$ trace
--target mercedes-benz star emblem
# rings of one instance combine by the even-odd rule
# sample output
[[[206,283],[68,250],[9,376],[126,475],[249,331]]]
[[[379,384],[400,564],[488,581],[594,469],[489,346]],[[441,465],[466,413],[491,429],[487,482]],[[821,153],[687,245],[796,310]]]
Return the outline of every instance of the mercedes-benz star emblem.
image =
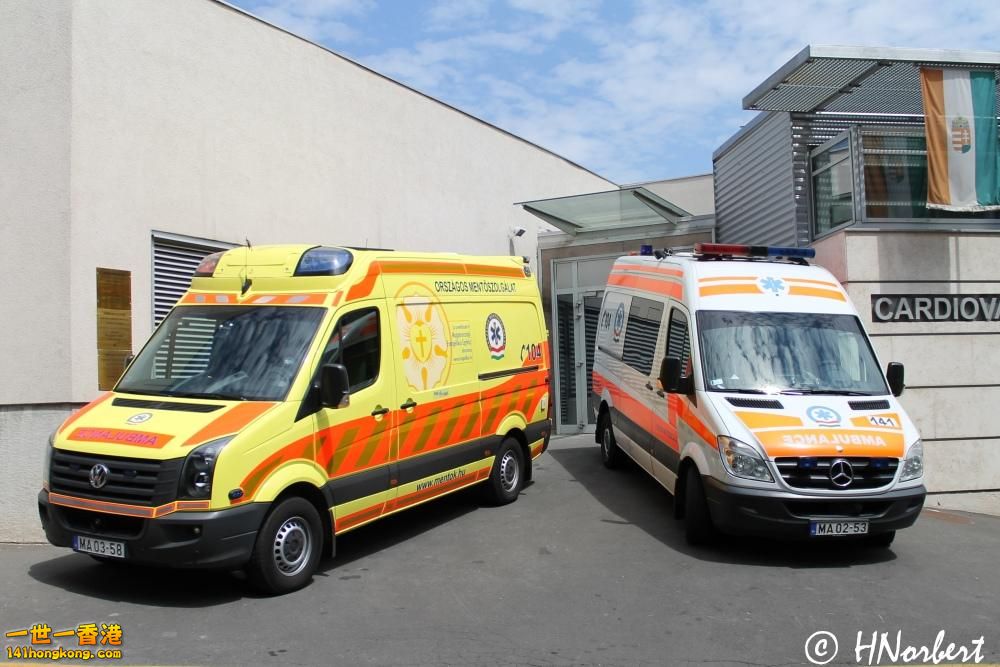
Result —
[[[854,473],[850,462],[844,459],[837,459],[831,465],[829,475],[832,483],[836,486],[842,488],[848,487],[854,481]]]
[[[96,464],[91,469],[89,473],[89,481],[91,486],[96,489],[100,489],[104,487],[108,481],[110,474],[109,468],[103,464]]]

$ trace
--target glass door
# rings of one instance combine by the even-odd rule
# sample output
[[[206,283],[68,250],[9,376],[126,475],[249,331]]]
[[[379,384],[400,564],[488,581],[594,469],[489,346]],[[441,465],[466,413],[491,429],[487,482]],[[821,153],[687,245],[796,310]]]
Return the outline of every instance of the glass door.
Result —
[[[565,260],[554,262],[553,279],[555,330],[553,336],[555,352],[556,432],[562,434],[594,432],[596,419],[587,405],[592,387],[592,375],[597,327],[603,296],[603,289],[615,257]]]

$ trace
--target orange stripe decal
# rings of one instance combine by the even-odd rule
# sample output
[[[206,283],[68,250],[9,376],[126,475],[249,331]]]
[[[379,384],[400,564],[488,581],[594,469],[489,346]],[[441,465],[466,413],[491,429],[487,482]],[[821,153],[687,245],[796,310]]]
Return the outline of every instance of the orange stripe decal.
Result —
[[[256,418],[276,404],[272,402],[246,402],[235,405],[186,440],[183,446],[188,446],[204,442],[240,431]]]
[[[901,458],[904,452],[904,442],[902,433],[896,432],[849,429],[788,429],[772,431],[762,431],[754,433],[770,457],[791,456],[868,456]]]
[[[846,297],[842,292],[829,289],[822,289],[810,287],[790,286],[789,290],[789,294],[793,296],[806,296],[830,299],[846,302]]]
[[[63,506],[89,510],[103,513],[146,518],[155,518],[167,515],[177,511],[205,510],[210,508],[210,501],[206,500],[198,501],[176,501],[155,507],[140,506],[81,498],[55,493],[49,493],[49,501],[53,504]]]
[[[345,300],[350,301],[367,297],[372,293],[377,280],[381,274],[381,264],[378,262],[373,262],[369,267],[368,271],[365,277],[357,283],[351,286],[348,291]]]
[[[71,414],[62,424],[58,432],[61,433],[82,416],[108,399],[114,394],[108,391],[94,400]]]
[[[754,281],[758,280],[758,276],[718,276],[712,277],[699,278],[699,283],[701,283],[731,281]]]
[[[129,445],[159,449],[166,445],[174,437],[170,435],[132,430],[97,427],[81,427],[76,429],[68,436],[68,440],[80,442],[96,442]]]
[[[611,274],[608,279],[608,284],[631,288],[662,295],[667,295],[678,299],[682,298],[683,289],[680,283],[671,280],[633,275],[629,275]]]
[[[755,282],[751,284],[714,285],[699,287],[699,295],[703,297],[710,296],[728,295],[737,294],[763,294]]]
[[[761,412],[749,412],[737,411],[733,413],[750,429],[789,427],[803,426],[803,422],[800,418],[792,416]]]

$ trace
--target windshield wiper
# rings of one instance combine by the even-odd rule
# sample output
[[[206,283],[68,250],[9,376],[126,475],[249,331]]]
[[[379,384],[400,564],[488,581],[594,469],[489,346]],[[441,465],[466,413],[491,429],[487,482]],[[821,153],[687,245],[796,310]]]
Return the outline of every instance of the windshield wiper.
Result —
[[[872,396],[873,394],[866,392],[853,391],[847,390],[825,389],[807,389],[793,389],[783,390],[778,393],[785,395],[832,395],[855,396]]]
[[[723,388],[719,389],[714,389],[722,393],[730,393],[753,394],[765,394],[770,393],[760,389],[736,388]]]

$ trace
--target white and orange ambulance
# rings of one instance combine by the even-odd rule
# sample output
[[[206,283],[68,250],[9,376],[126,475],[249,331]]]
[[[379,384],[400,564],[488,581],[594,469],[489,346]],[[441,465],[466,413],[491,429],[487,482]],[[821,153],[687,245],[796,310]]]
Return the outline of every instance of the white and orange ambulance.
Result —
[[[827,270],[807,264],[813,249],[699,243],[691,253],[664,252],[619,258],[610,273],[598,326],[591,401],[597,417],[597,438],[606,465],[613,468],[624,453],[673,493],[676,517],[684,519],[689,542],[705,542],[717,529],[730,534],[755,534],[810,539],[860,535],[873,546],[889,546],[897,530],[913,524],[925,499],[922,446],[919,435],[897,399],[903,390],[903,367],[891,362],[884,375],[861,321],[841,285]]]
[[[246,568],[252,581],[267,592],[287,592],[307,583],[323,553],[333,551],[335,535],[464,487],[480,484],[490,503],[513,502],[549,441],[548,346],[537,285],[523,259],[301,246],[239,248],[207,257],[185,293],[112,390],[69,417],[52,437],[38,509],[49,541],[113,563],[125,561],[183,567]]]

